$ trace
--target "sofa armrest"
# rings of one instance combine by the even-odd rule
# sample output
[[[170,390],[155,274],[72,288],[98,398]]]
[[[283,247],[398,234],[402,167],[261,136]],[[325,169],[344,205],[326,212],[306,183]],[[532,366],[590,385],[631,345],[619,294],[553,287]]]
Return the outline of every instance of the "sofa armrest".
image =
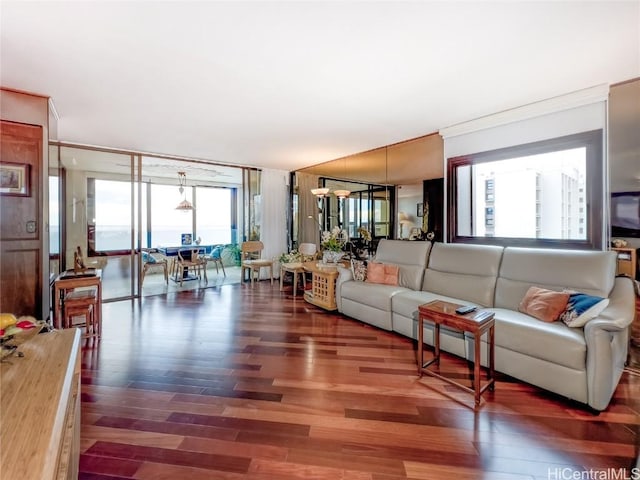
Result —
[[[625,329],[633,322],[635,314],[635,291],[633,281],[628,277],[616,277],[614,286],[609,296],[610,303],[604,311],[598,316],[597,320],[606,320],[616,326],[620,329]]]
[[[587,382],[589,405],[596,410],[605,410],[616,388],[624,367],[627,356],[628,346],[628,332],[635,315],[635,294],[632,281],[628,278],[620,277],[615,280],[614,287],[611,292],[609,305],[597,318],[590,321],[584,326],[584,331],[587,348]]]
[[[339,275],[336,281],[335,293],[336,299],[336,303],[338,311],[342,312],[341,299],[341,287],[344,282],[351,281],[353,280],[353,274],[350,268],[343,267],[339,266],[338,269]]]

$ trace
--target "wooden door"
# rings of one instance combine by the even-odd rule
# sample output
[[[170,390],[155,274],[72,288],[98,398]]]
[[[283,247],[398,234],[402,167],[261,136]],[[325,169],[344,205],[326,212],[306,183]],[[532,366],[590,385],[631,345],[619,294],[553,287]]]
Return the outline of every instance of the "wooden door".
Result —
[[[42,252],[43,240],[42,224],[43,200],[41,191],[43,127],[4,121],[0,122],[0,162],[2,169],[0,191],[0,311],[22,315],[32,315],[38,318],[42,312]]]

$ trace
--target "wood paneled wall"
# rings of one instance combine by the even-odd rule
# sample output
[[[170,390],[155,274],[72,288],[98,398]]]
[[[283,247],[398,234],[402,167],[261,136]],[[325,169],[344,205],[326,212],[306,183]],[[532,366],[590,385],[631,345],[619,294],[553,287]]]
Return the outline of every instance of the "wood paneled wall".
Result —
[[[32,315],[38,318],[47,318],[49,311],[48,177],[44,174],[48,169],[49,99],[43,96],[2,88],[0,92],[1,140],[0,161],[29,165],[29,196],[0,196],[0,247],[1,251],[0,272],[0,310],[20,315]]]

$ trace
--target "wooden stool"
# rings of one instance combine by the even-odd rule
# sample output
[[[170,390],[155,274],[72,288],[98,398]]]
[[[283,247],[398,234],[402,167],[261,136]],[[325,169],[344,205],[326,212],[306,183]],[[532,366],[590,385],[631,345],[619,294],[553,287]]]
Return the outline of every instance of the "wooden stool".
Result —
[[[96,289],[89,289],[87,290],[76,290],[69,293],[65,296],[63,306],[64,313],[63,324],[63,328],[69,328],[73,327],[72,318],[84,315],[86,328],[86,336],[95,336],[100,337],[101,333],[101,326],[100,321],[96,321],[95,311],[97,307],[97,293]]]
[[[283,283],[284,273],[288,272],[292,273],[293,277],[293,296],[295,297],[297,294],[298,279],[298,275],[302,275],[303,286],[306,291],[306,273],[303,267],[302,262],[295,262],[293,263],[285,263],[281,264],[280,279],[280,291],[284,290],[283,289]]]
[[[96,331],[95,324],[95,317],[92,303],[85,306],[69,307],[65,310],[65,328],[70,328],[81,325],[73,323],[73,318],[83,316],[85,319],[85,333],[83,337],[99,336]]]

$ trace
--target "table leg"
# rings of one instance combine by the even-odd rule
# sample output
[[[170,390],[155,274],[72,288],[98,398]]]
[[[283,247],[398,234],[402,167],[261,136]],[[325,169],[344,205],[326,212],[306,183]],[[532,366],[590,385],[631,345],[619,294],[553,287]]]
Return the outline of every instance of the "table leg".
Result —
[[[94,312],[94,333],[96,330],[97,325],[97,334],[99,339],[101,335],[102,325],[102,288],[101,279],[97,284],[97,289],[96,310],[98,310]]]
[[[475,404],[477,407],[480,403],[480,364],[481,358],[480,354],[481,340],[481,334],[477,331],[474,336],[474,360],[473,383],[473,388],[475,395]]]
[[[440,324],[436,322],[435,325],[434,334],[435,360],[435,364],[439,366],[440,364]]]
[[[492,392],[495,388],[495,382],[494,378],[495,372],[495,328],[493,324],[489,330],[489,342],[488,346],[489,350],[489,379],[493,380],[489,388]]]
[[[283,284],[284,274],[285,272],[283,268],[281,266],[280,275],[280,291],[283,291]]]
[[[54,310],[53,327],[56,329],[60,329],[62,315],[61,302],[60,298],[61,292],[59,286],[54,283],[54,301],[55,303]]]
[[[298,273],[295,269],[292,274],[293,276],[293,297],[296,297],[297,291],[297,283]]]
[[[418,374],[421,378],[423,374],[422,367],[423,369],[423,341],[424,343],[423,335],[424,337],[423,330],[423,319],[421,315],[419,315],[418,322]]]

